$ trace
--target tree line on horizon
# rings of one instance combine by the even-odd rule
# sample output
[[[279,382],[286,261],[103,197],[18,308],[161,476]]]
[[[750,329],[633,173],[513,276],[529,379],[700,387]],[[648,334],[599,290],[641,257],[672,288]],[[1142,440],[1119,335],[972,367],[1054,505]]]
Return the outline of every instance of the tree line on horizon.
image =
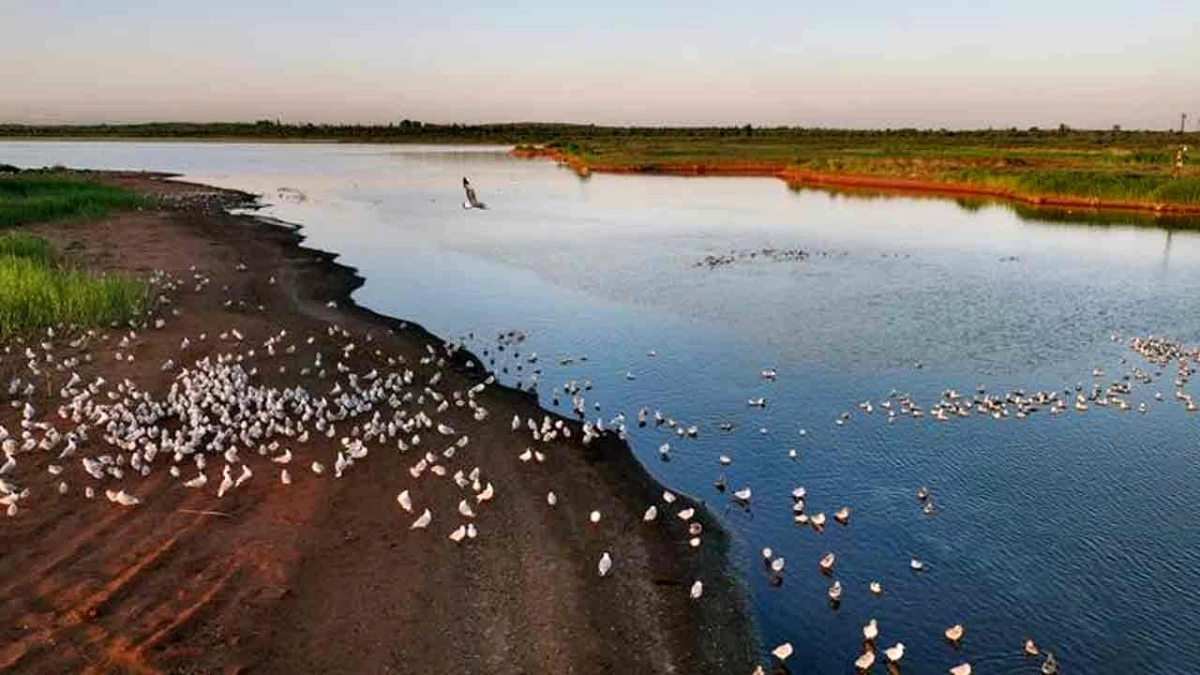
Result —
[[[396,123],[369,125],[347,124],[284,123],[279,121],[191,123],[179,122],[44,125],[0,123],[0,137],[52,138],[129,138],[256,139],[394,142],[465,142],[511,144],[549,143],[595,139],[646,138],[718,139],[723,138],[757,138],[763,140],[806,140],[823,139],[846,141],[884,138],[942,143],[1005,143],[1090,145],[1155,143],[1200,140],[1199,132],[1124,130],[1118,124],[1108,129],[1075,129],[1063,124],[1055,128],[995,128],[968,130],[903,128],[866,129],[784,126],[716,126],[692,127],[648,126],[613,126],[562,123],[437,124],[404,119]]]

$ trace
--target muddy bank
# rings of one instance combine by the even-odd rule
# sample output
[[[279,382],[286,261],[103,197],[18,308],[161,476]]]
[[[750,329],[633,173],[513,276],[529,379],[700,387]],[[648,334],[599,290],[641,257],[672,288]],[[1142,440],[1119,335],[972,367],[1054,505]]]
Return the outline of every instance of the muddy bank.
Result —
[[[1124,211],[1146,214],[1184,216],[1200,216],[1200,205],[1140,202],[1055,195],[1023,195],[1009,190],[969,184],[857,174],[825,173],[770,162],[732,161],[713,163],[659,163],[637,166],[588,164],[578,157],[552,148],[521,146],[511,152],[512,156],[530,159],[550,159],[570,168],[582,177],[597,173],[690,176],[768,177],[781,179],[793,187],[811,186],[845,188],[886,193],[942,195],[948,197],[983,197],[1038,207],[1118,212]]]
[[[0,671],[41,673],[86,672],[704,673],[751,672],[756,655],[737,580],[728,573],[725,536],[702,509],[703,546],[688,545],[687,524],[673,515],[687,500],[665,507],[658,487],[624,444],[610,434],[584,446],[578,423],[567,421],[574,434],[538,445],[546,462],[522,462],[519,457],[533,442],[528,434],[510,431],[512,417],[557,420],[526,393],[490,386],[478,399],[490,414],[482,421],[453,405],[438,418],[472,439],[455,458],[460,468],[479,466],[497,494],[477,515],[478,538],[457,544],[449,540],[461,494],[449,478],[412,477],[417,451],[379,447],[341,479],[305,469],[312,460],[332,465],[340,443],[321,434],[293,447],[292,484],[281,485],[279,465],[246,450],[255,478],[224,496],[184,487],[160,465],[145,478],[124,482],[143,502],[132,509],[85,497],[78,458],[52,476],[53,454],[30,452],[6,478],[31,491],[18,515],[0,520]],[[462,351],[442,367],[421,359],[444,344],[419,326],[357,307],[348,297],[364,280],[325,252],[307,249],[298,231],[224,210],[252,203],[249,195],[170,181],[159,175],[87,172],[91,179],[123,185],[155,197],[155,207],[94,220],[23,228],[49,239],[79,267],[147,275],[159,270],[180,281],[160,329],[128,329],[104,331],[84,347],[70,347],[82,331],[61,330],[50,340],[57,359],[90,355],[73,369],[86,380],[130,381],[151,395],[165,395],[176,375],[160,367],[170,358],[183,366],[205,357],[240,353],[257,366],[260,384],[325,392],[342,380],[303,374],[318,352],[358,373],[395,370],[400,357],[421,383],[442,371],[441,391],[466,391],[486,377],[476,359]],[[69,372],[46,369],[29,401],[51,425]],[[435,513],[428,530],[410,531],[414,516],[398,507],[397,494],[407,488]],[[0,356],[0,379],[25,374],[24,345]],[[20,430],[21,410],[0,394],[0,426]],[[285,330],[295,352],[262,354],[264,341]],[[607,550],[615,563],[607,578],[597,575],[597,560]],[[640,517],[652,502],[664,515],[648,525]],[[704,583],[704,597],[692,601],[687,591],[697,578]],[[107,452],[102,440],[93,437],[84,454]],[[588,521],[593,509],[603,514],[598,525]],[[118,351],[136,359],[116,361]],[[360,348],[343,352],[350,339]]]

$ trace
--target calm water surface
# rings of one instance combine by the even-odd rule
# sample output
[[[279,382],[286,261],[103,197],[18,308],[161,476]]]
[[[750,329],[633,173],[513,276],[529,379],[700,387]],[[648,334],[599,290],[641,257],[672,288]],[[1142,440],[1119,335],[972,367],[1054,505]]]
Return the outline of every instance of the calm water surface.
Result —
[[[923,199],[868,199],[792,190],[776,180],[574,175],[549,163],[512,160],[499,149],[315,145],[2,142],[0,163],[175,170],[191,180],[263,193],[271,216],[302,224],[312,246],[339,252],[368,279],[355,298],[363,305],[415,320],[446,338],[465,338],[476,353],[494,349],[496,332],[516,328],[530,335],[520,352],[541,354],[541,399],[550,406],[553,389],[572,379],[595,383],[585,394],[591,419],[649,408],[701,429],[699,439],[677,439],[665,428],[631,429],[632,447],[664,484],[709,501],[730,527],[764,646],[793,642],[792,672],[846,673],[861,650],[861,626],[873,616],[881,623],[881,646],[905,642],[904,672],[939,672],[968,659],[979,673],[1036,673],[1038,664],[1020,655],[1026,635],[1055,650],[1065,673],[1192,673],[1200,656],[1200,533],[1197,417],[1172,400],[1171,377],[1135,388],[1130,403],[1147,402],[1147,415],[1101,408],[1054,417],[1042,412],[1023,420],[976,416],[939,424],[928,417],[887,423],[878,405],[892,390],[908,393],[927,408],[945,390],[1061,389],[1111,380],[1141,361],[1124,345],[1129,336],[1151,333],[1200,343],[1200,237],[1189,231],[1120,224],[1102,226],[1025,221],[1008,208]],[[806,486],[809,512],[854,508],[849,528],[830,524],[822,534],[792,525],[790,490]],[[840,607],[830,608],[816,561],[829,550],[839,557],[834,575],[846,589]],[[771,586],[757,552],[766,545],[787,558],[784,584]],[[723,472],[731,488],[753,487],[752,508],[734,509],[712,483]],[[463,211],[460,178],[469,175],[490,211]],[[804,249],[807,260],[777,261],[747,254],[765,248]],[[508,349],[498,363],[508,382],[530,382]],[[950,624],[965,623],[967,636],[957,653],[940,636]],[[923,517],[913,494],[928,484],[940,511]],[[711,270],[696,262],[733,251],[737,261]],[[764,366],[779,369],[777,383],[758,377]],[[746,406],[750,396],[766,396],[765,410]],[[908,569],[912,556],[928,564],[922,575]],[[872,578],[885,586],[879,599],[866,590]],[[855,404],[870,399],[877,412],[864,415]],[[669,463],[658,457],[663,442],[673,445]]]

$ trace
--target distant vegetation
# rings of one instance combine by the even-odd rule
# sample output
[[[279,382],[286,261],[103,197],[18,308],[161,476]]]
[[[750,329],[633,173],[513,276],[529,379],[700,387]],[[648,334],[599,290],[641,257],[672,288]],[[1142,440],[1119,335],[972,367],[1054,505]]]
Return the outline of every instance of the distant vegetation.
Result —
[[[862,176],[971,187],[1023,198],[1062,196],[1085,200],[1133,202],[1149,205],[1200,205],[1200,132],[1122,130],[1118,125],[1106,130],[1076,130],[1063,125],[1050,129],[925,130],[913,129],[861,130],[783,127],[619,127],[538,123],[467,125],[430,124],[409,120],[386,125],[285,124],[264,119],[255,123],[163,123],[124,125],[44,126],[0,125],[0,137],[217,139],[398,143],[486,143],[548,148],[580,169],[639,172],[694,173],[739,167],[747,173],[791,174],[801,181],[804,176]],[[1176,153],[1185,144],[1194,148],[1181,169],[1176,167]]]
[[[115,209],[131,208],[142,204],[142,199],[132,192],[115,187],[62,177],[53,173],[37,172],[22,172],[7,176],[0,176],[0,228],[74,217],[95,217],[102,216]]]
[[[1150,205],[1200,206],[1200,133],[1129,131],[1036,130],[936,131],[896,130],[887,131],[743,129],[740,135],[727,132],[678,130],[674,133],[580,137],[542,144],[581,169],[654,173],[706,173],[735,172],[774,174],[801,182],[814,177],[861,177],[973,188],[1029,199],[1064,197],[1108,203],[1123,202]],[[1191,156],[1184,154],[1182,167],[1176,164],[1177,154],[1183,146],[1191,146]]]
[[[127,321],[144,306],[147,290],[143,281],[120,275],[98,276],[73,268],[57,254],[44,238],[11,231],[0,235],[0,336],[64,324],[95,325]],[[71,217],[91,217],[103,215],[114,209],[131,207],[141,203],[137,195],[121,189],[63,177],[23,173],[0,178],[0,226],[16,226]]]

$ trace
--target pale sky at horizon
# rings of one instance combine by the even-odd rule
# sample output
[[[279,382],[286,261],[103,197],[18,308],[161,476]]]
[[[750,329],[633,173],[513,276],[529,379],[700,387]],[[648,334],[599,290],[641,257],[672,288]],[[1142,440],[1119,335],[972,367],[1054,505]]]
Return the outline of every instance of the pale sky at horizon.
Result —
[[[715,8],[677,0],[620,0],[575,7],[554,3],[478,0],[444,3],[372,0],[207,0],[0,0],[0,121],[34,123],[184,121],[388,122],[408,118],[434,122],[563,121],[608,124],[736,124],[877,127],[1052,126],[1154,128],[1177,126],[1182,111],[1200,125],[1200,3],[1171,0],[998,0],[994,3],[924,0],[901,5],[891,0],[828,2],[750,0]]]

